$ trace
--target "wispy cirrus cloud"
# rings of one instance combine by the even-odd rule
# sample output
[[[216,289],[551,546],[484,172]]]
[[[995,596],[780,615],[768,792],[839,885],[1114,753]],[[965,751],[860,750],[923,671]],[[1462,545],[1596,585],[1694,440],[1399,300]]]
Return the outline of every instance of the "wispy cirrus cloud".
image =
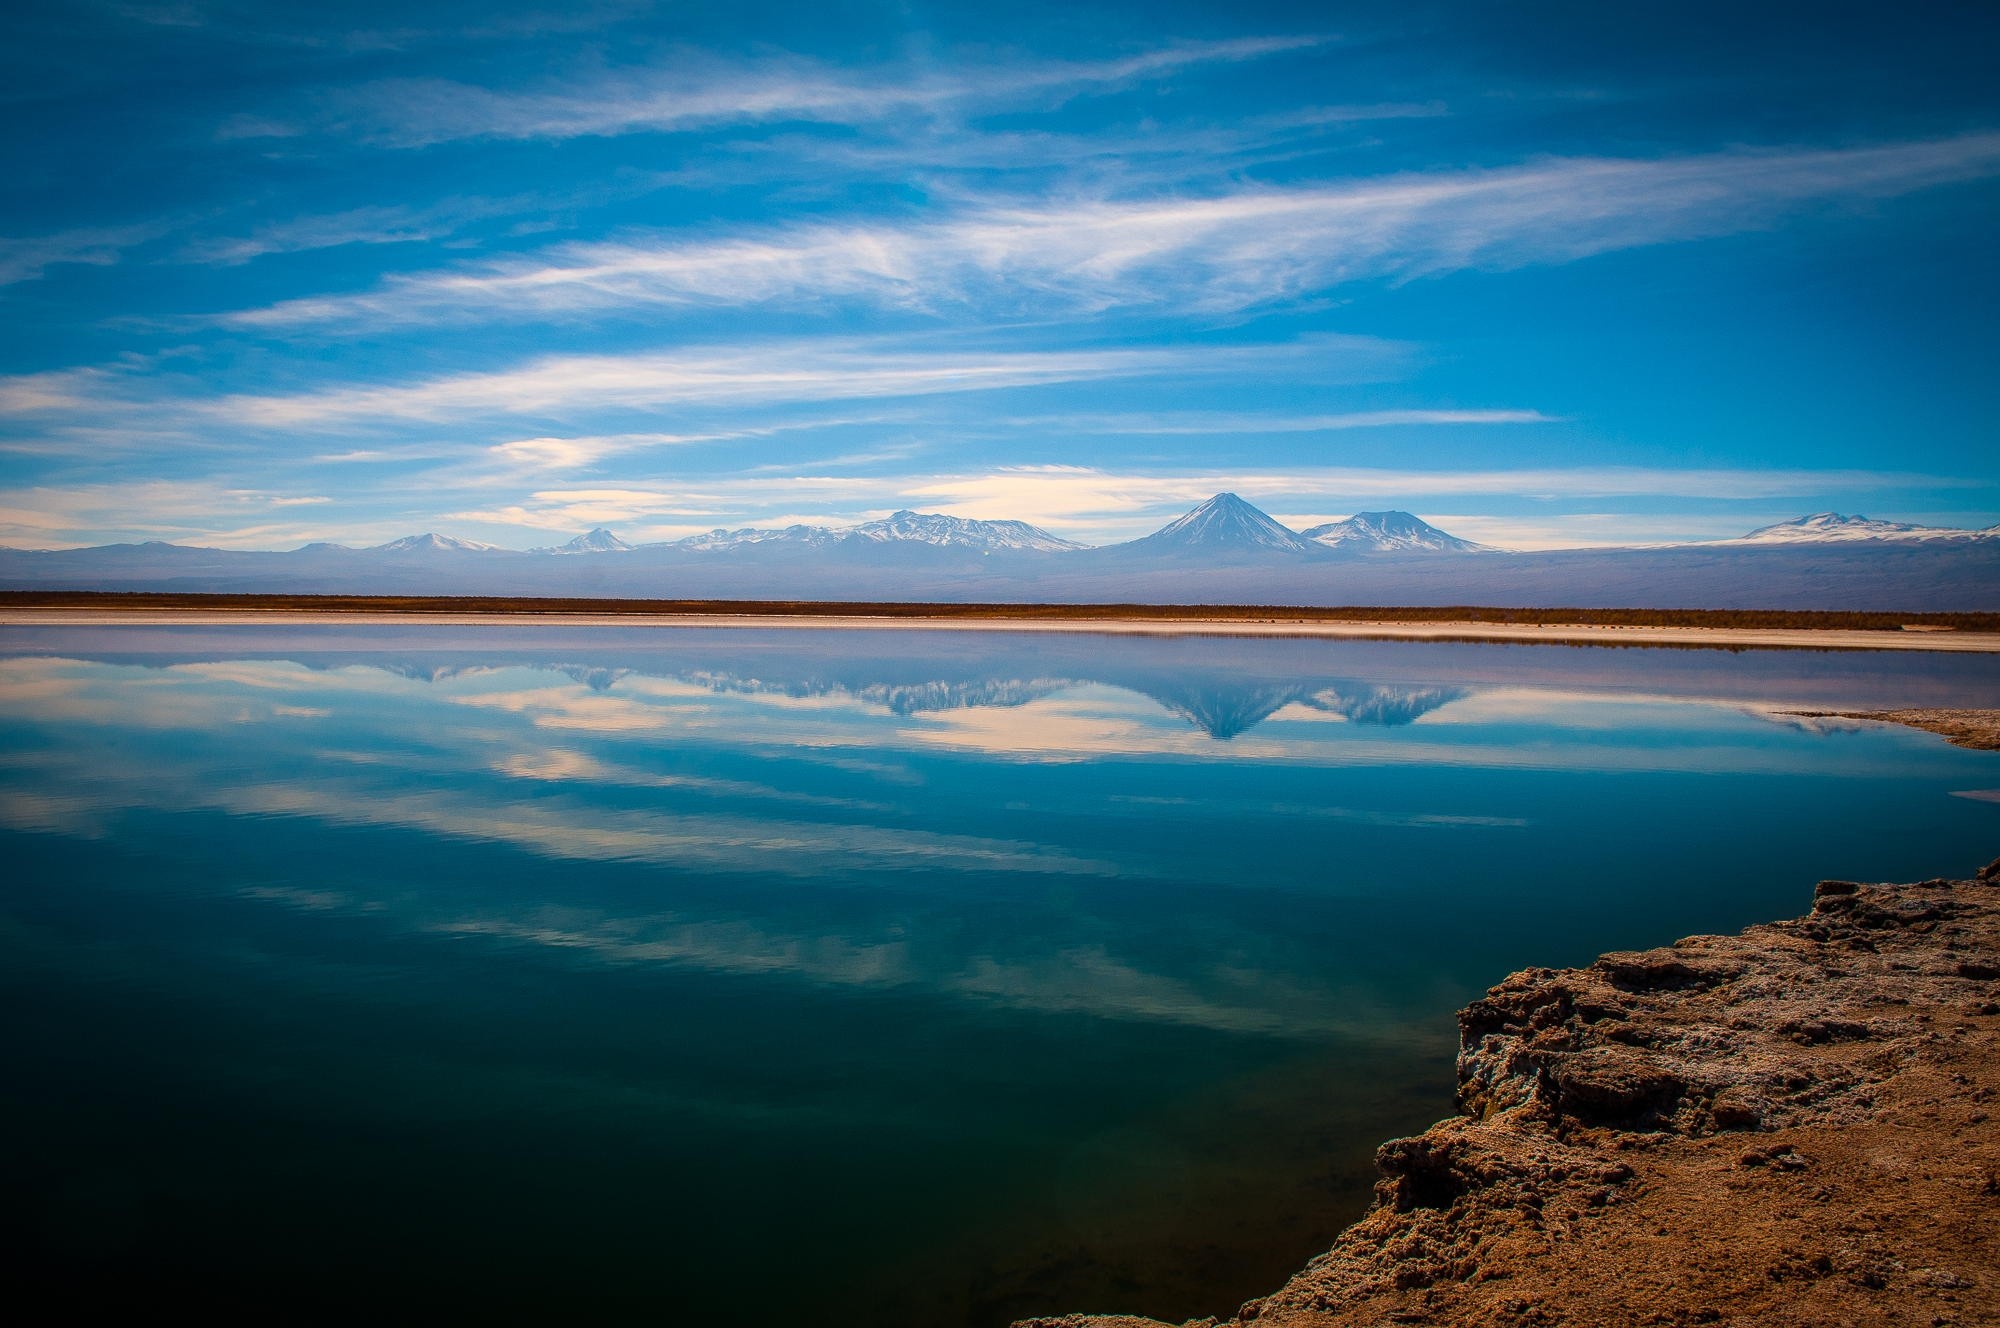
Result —
[[[116,381],[115,370],[87,366],[0,377],[0,415],[31,415],[77,408],[86,405],[98,390]]]
[[[729,307],[845,301],[930,311],[972,304],[990,312],[1166,305],[1189,311],[1231,311],[1307,297],[1352,281],[1409,279],[1467,269],[1499,270],[1572,261],[1614,250],[1744,232],[1773,225],[1800,209],[1882,198],[2000,174],[2000,132],[1862,148],[1736,151],[1667,159],[1569,158],[1498,169],[1398,175],[1301,188],[1257,188],[1210,196],[985,203],[940,220],[812,224],[691,240],[674,234],[574,244],[482,265],[395,277],[361,294],[295,299],[221,316],[227,326],[274,329],[313,324],[424,324],[496,316],[546,319],[652,307]]]
[[[791,122],[861,125],[899,116],[920,116],[1033,102],[1046,105],[1090,92],[1126,86],[1204,64],[1237,63],[1326,44],[1325,36],[1296,35],[1181,42],[1098,60],[1012,60],[985,56],[946,68],[901,66],[855,69],[789,54],[744,63],[686,50],[667,62],[639,68],[595,68],[530,87],[496,88],[432,78],[384,80],[329,95],[318,112],[300,117],[245,116],[224,127],[224,137],[289,136],[309,129],[350,135],[377,146],[412,148],[468,139],[560,139]]]
[[[319,507],[332,501],[325,495],[275,492],[237,486],[221,479],[162,480],[158,479],[71,485],[44,485],[0,490],[0,543],[23,547],[58,547],[88,542],[88,533],[114,529],[144,538],[180,539],[197,536],[216,542],[257,547],[283,535],[288,528],[276,519],[291,509]]]
[[[108,266],[121,262],[126,251],[160,235],[166,227],[160,222],[137,225],[92,227],[12,239],[0,238],[0,287],[40,279],[53,267],[68,264]]]
[[[804,418],[704,432],[672,433],[648,432],[570,436],[544,436],[506,440],[485,448],[481,460],[493,469],[496,482],[511,482],[524,474],[570,471],[591,468],[612,457],[657,449],[770,438],[791,432],[821,430],[877,423],[888,417],[878,414],[857,414]]]
[[[1013,427],[1055,427],[1069,433],[1139,436],[1205,436],[1229,434],[1307,433],[1415,426],[1538,424],[1563,422],[1562,418],[1531,409],[1442,409],[1410,408],[1313,414],[1252,412],[1186,411],[1170,413],[1087,413],[1010,419],[1006,422]]]
[[[228,266],[245,263],[267,255],[310,252],[356,244],[422,243],[451,235],[470,219],[512,211],[514,206],[455,201],[419,208],[396,205],[370,206],[322,215],[308,215],[258,225],[245,234],[207,236],[189,244],[182,255],[190,261]]]
[[[443,376],[408,383],[355,385],[283,395],[237,395],[186,403],[186,410],[252,428],[342,428],[359,423],[464,420],[513,415],[562,418],[598,412],[686,405],[731,406],[905,398],[1173,374],[1220,374],[1284,360],[1314,366],[1323,378],[1345,374],[1349,381],[1381,376],[1406,355],[1406,347],[1373,338],[1325,336],[1279,345],[1219,346],[1205,345],[1039,350],[925,350],[894,342],[802,341],[625,354],[548,356],[500,370]]]

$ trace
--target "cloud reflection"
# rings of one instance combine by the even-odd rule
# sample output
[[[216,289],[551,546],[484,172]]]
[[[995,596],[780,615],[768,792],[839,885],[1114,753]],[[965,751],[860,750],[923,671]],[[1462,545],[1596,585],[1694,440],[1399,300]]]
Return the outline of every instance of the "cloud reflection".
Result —
[[[285,822],[302,845],[318,834],[378,834],[381,878],[218,881],[216,888],[266,907],[366,916],[406,933],[528,948],[566,962],[664,966],[863,990],[912,991],[1003,1008],[1279,1036],[1380,1031],[1382,993],[1257,912],[1269,888],[1342,888],[1327,863],[1451,861],[1541,828],[1548,811],[1501,778],[1435,780],[1435,773],[1493,771],[1884,775],[1925,768],[1931,749],[1915,743],[1829,744],[1762,718],[1743,701],[1655,691],[1156,667],[1153,645],[1106,649],[1103,679],[1060,659],[1019,658],[955,643],[864,663],[807,652],[732,658],[722,649],[598,659],[332,657],[325,659],[27,656],[0,659],[0,823],[17,832],[139,842],[158,818],[222,817],[237,829]],[[411,879],[398,868],[404,838],[518,854],[544,867],[465,879]],[[1193,914],[1176,890],[1206,891]]]

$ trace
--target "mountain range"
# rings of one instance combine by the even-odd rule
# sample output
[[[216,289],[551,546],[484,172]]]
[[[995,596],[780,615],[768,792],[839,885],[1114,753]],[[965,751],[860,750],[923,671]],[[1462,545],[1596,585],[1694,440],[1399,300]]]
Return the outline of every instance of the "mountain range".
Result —
[[[209,549],[154,541],[55,551],[0,549],[0,588],[147,589],[220,592],[547,595],[683,598],[1339,604],[1488,604],[1595,607],[1835,608],[1908,610],[2000,608],[2000,527],[1978,530],[1920,526],[1824,512],[1761,528],[1736,539],[1673,546],[1508,552],[1460,538],[1403,511],[1368,512],[1296,532],[1233,493],[1220,493],[1146,537],[1089,548],[1022,521],[973,519],[905,510],[855,526],[717,530],[669,542],[632,545],[602,527],[557,545],[520,551],[430,532],[362,549],[321,542],[282,552]]]
[[[1981,529],[1924,526],[1871,519],[1865,516],[1823,512],[1760,528],[1727,543],[1751,544],[1843,543],[1861,541],[1918,541],[2000,539],[2000,525]]]

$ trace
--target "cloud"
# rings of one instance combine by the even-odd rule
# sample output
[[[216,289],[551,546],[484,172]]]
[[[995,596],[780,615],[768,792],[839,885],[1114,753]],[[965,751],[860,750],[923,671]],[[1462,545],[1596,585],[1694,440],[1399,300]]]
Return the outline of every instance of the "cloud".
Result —
[[[409,149],[465,139],[561,139],[792,122],[863,126],[896,117],[925,116],[1030,102],[1046,105],[1207,64],[1242,62],[1325,44],[1321,36],[1283,36],[1180,43],[1097,61],[1037,61],[971,60],[944,73],[896,66],[851,71],[794,55],[778,55],[752,63],[724,61],[700,52],[682,52],[672,63],[638,68],[597,70],[532,88],[500,89],[430,78],[385,80],[333,95],[313,125],[381,146]],[[263,116],[240,118],[224,128],[224,137],[243,138],[295,134],[301,126]]]
[[[485,448],[484,460],[493,468],[487,483],[509,483],[523,476],[588,469],[607,458],[651,449],[768,438],[791,432],[823,430],[878,423],[888,417],[878,414],[858,414],[787,420],[766,425],[688,433],[647,432],[575,436],[545,436],[507,440]]]
[[[691,406],[731,409],[920,397],[1160,375],[1226,374],[1291,362],[1327,381],[1377,381],[1409,356],[1407,346],[1370,337],[1327,335],[1271,345],[1199,345],[1021,350],[939,348],[938,339],[840,338],[751,341],[624,353],[547,355],[503,368],[396,382],[358,382],[299,392],[204,395],[207,384],[194,378],[160,379],[143,368],[116,364],[0,379],[0,415],[38,416],[69,411],[65,427],[75,428],[85,410],[155,438],[169,422],[208,440],[218,424],[255,429],[339,429],[365,423],[452,423],[522,416],[554,421],[605,412]],[[574,441],[571,457],[637,446],[818,426],[782,420],[699,434],[589,434]],[[518,444],[517,463],[563,452],[561,435],[501,441]],[[317,454],[328,463],[387,460],[381,448],[348,448]]]
[[[1317,337],[1277,346],[1206,346],[1028,351],[916,350],[886,342],[797,341],[618,355],[555,355],[502,370],[454,375],[401,384],[359,385],[286,395],[239,395],[186,403],[184,408],[210,418],[258,429],[337,428],[364,421],[451,421],[500,415],[565,416],[581,412],[691,405],[733,406],[910,397],[1159,375],[1227,373],[1288,356],[1321,372],[1376,373],[1404,352],[1396,344],[1363,337]]]
[[[164,228],[158,224],[77,229],[48,235],[13,239],[0,239],[0,287],[42,278],[50,267],[65,264],[108,266],[118,263],[128,249],[155,237]]]
[[[1238,179],[1250,169],[1326,151],[1331,137],[1385,121],[1438,118],[1448,113],[1444,102],[1428,101],[1315,106],[1222,122],[1210,117],[1164,124],[1149,118],[1127,129],[1096,127],[1082,133],[952,122],[896,126],[879,134],[832,135],[808,130],[772,134],[735,145],[731,155],[683,170],[714,184],[783,178],[795,188],[806,172],[850,178],[922,180],[933,194],[950,191],[952,177],[973,172],[988,177],[1060,173],[1118,183],[1128,189],[1147,182],[1157,188],[1180,187],[1199,178]]]
[[[108,385],[113,376],[110,370],[85,367],[10,376],[0,379],[0,415],[30,415],[74,409],[88,404],[100,389]]]
[[[228,266],[242,264],[267,255],[314,251],[354,244],[420,243],[450,235],[472,217],[492,213],[458,204],[419,209],[393,205],[364,207],[326,215],[308,216],[258,226],[247,235],[211,237],[189,245],[183,256],[190,261]]]
[[[258,329],[329,323],[419,324],[496,316],[551,318],[647,307],[735,307],[840,300],[927,311],[971,304],[990,310],[1053,308],[1092,310],[1154,305],[1215,313],[1297,300],[1352,281],[1409,279],[1467,269],[1499,270],[1572,261],[1611,250],[1724,235],[1773,225],[1801,208],[1891,196],[2000,173],[2000,132],[1857,149],[1745,150],[1670,159],[1569,158],[1498,169],[1401,175],[1290,189],[1259,187],[1211,196],[976,203],[941,221],[819,223],[692,240],[664,235],[558,246],[537,254],[451,270],[394,277],[368,293],[292,300],[222,316],[224,324]]]
[[[1202,436],[1224,434],[1305,433],[1393,427],[1561,423],[1563,418],[1525,409],[1390,409],[1326,414],[1284,415],[1233,412],[1191,411],[1168,414],[1087,414],[1018,418],[1007,422],[1018,427],[1053,427],[1065,432],[1142,436]]]
[[[172,540],[194,538],[213,543],[262,547],[284,530],[264,522],[265,515],[293,507],[328,505],[332,499],[319,495],[280,494],[233,486],[217,478],[191,481],[149,480],[66,486],[39,486],[0,490],[0,543],[41,548],[82,543],[104,531]]]

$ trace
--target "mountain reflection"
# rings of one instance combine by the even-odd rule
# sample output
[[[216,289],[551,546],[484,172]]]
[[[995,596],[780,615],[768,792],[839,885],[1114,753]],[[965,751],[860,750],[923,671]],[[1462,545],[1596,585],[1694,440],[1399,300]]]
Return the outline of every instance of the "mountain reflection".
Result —
[[[1657,779],[1682,777],[1689,824],[1707,824],[1732,775],[1814,781],[1845,771],[1860,790],[1958,757],[1880,740],[1840,746],[1761,720],[1752,705],[1682,699],[1743,666],[1727,657],[1685,682],[1613,657],[1619,676],[1505,679],[1475,650],[1427,656],[1417,680],[1366,676],[1377,652],[1222,642],[1042,641],[795,633],[781,641],[675,637],[662,646],[571,638],[544,653],[502,633],[483,649],[317,650],[244,632],[175,652],[65,648],[0,657],[0,829],[96,844],[147,842],[148,826],[227,827],[233,853],[268,852],[269,861],[226,878],[257,899],[398,922],[407,935],[476,937],[581,963],[777,976],[844,989],[931,993],[985,1005],[1290,1037],[1369,1024],[1381,1010],[1344,989],[1378,946],[1329,965],[1353,919],[1334,909],[1312,945],[1292,932],[1287,891],[1359,892],[1491,877],[1497,852],[1526,891],[1544,888],[1529,841],[1597,843],[1609,862],[1626,850],[1616,825],[1564,790],[1622,775],[1650,808]],[[1919,690],[1926,662],[1866,661],[1847,687]],[[1592,657],[1537,654],[1502,657],[1520,675]],[[356,853],[365,865],[296,866],[308,837],[316,854]]]
[[[768,670],[742,671],[720,666],[679,667],[585,664],[559,658],[506,660],[505,665],[567,678],[594,694],[607,695],[627,680],[657,679],[684,683],[716,695],[857,702],[905,718],[959,710],[1017,709],[1070,690],[1101,685],[1144,696],[1214,740],[1226,741],[1243,735],[1289,706],[1340,716],[1355,724],[1388,727],[1408,725],[1448,704],[1475,695],[1476,687],[1317,678],[1278,681],[1239,678],[1220,673],[1102,670],[1058,676],[1025,676],[1010,673],[873,679],[850,668],[833,674],[819,666],[788,673]],[[368,668],[420,683],[442,684],[492,670],[500,664],[444,664],[421,660],[348,656],[333,667]],[[205,661],[148,660],[164,668]],[[310,669],[329,665],[304,657],[293,661]]]
[[[1301,705],[1318,711],[1340,715],[1355,724],[1385,726],[1407,725],[1449,703],[1472,695],[1471,688],[1353,682],[1247,685],[1211,680],[1190,682],[1186,687],[1148,691],[1152,698],[1217,740],[1228,740],[1251,730],[1290,704]]]
[[[749,678],[714,670],[696,670],[672,675],[719,693],[776,695],[794,698],[849,697],[882,707],[892,714],[905,715],[977,707],[1019,707],[1079,684],[1075,679],[1028,679],[999,677],[965,680],[854,684],[813,679]]]
[[[1303,698],[1304,703],[1318,709],[1340,714],[1354,723],[1385,726],[1403,726],[1450,703],[1471,696],[1471,689],[1460,687],[1367,684],[1336,684]]]

